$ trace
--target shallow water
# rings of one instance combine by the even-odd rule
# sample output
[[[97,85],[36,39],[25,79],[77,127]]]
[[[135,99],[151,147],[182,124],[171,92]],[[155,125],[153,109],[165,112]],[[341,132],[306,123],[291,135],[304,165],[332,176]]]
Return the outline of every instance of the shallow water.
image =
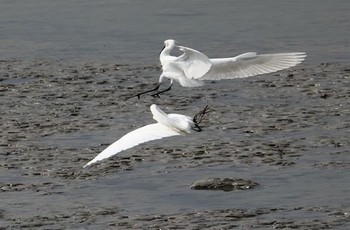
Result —
[[[105,0],[96,2],[89,0],[72,2],[65,0],[57,2],[34,0],[23,2],[16,1],[2,0],[0,10],[0,39],[1,59],[16,58],[58,59],[81,60],[108,60],[118,62],[140,62],[157,63],[159,51],[162,47],[162,41],[168,38],[176,39],[184,45],[195,48],[204,52],[210,57],[220,57],[233,56],[247,51],[270,52],[305,51],[309,54],[307,62],[317,63],[322,62],[336,61],[347,62],[349,58],[349,50],[350,24],[349,19],[350,3],[346,0],[327,1],[323,0],[299,1],[285,1],[269,0],[262,2],[252,0],[240,2],[224,1],[192,0],[185,3],[181,1],[166,2],[158,0],[153,0],[148,3],[153,7],[145,7],[143,1],[117,1]]]
[[[325,206],[331,204],[350,203],[350,198],[343,195],[350,193],[348,181],[344,182],[344,178],[349,177],[349,172],[339,169],[318,169],[302,168],[297,170],[293,169],[275,169],[247,167],[234,167],[230,165],[222,165],[208,168],[182,169],[165,174],[159,173],[155,174],[154,171],[159,170],[157,164],[152,164],[147,168],[140,168],[132,172],[122,173],[105,178],[93,183],[89,183],[73,192],[81,193],[85,191],[90,191],[89,196],[92,202],[117,205],[126,209],[128,214],[155,214],[167,212],[172,213],[193,211],[205,209],[217,209],[238,208],[275,207],[277,202],[280,208],[291,208],[301,206],[311,207],[316,206]],[[207,177],[228,177],[249,178],[261,184],[259,188],[249,191],[226,192],[210,191],[196,191],[188,189],[188,185],[195,181]],[[96,197],[96,190],[98,190],[98,197]]]

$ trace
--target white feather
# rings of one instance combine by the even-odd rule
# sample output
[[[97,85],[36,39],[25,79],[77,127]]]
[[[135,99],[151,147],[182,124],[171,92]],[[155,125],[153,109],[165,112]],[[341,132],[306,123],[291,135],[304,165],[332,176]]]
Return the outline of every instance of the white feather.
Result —
[[[182,86],[187,87],[196,87],[201,86],[205,83],[195,80],[195,78],[199,78],[209,71],[211,64],[209,58],[200,52],[193,49],[181,46],[176,46],[176,41],[170,39],[165,41],[164,42],[164,48],[160,55],[160,61],[162,65],[162,69],[163,71],[160,77],[159,82],[163,82],[161,81],[165,78],[163,77],[178,81]],[[180,49],[184,53],[177,57],[171,55],[171,51],[176,47]]]
[[[178,58],[179,63],[181,66],[185,74],[188,79],[194,79],[202,77],[202,76],[208,72],[211,67],[211,62],[207,56],[200,52],[196,50],[186,47],[182,46],[178,46],[179,50],[183,51],[184,53],[180,56]]]
[[[289,68],[298,64],[302,62],[305,58],[306,54],[302,52],[286,53],[267,54],[257,55],[256,53],[250,52],[231,58],[226,58],[210,59],[212,65],[210,70],[202,77],[197,80],[215,80],[226,79],[241,78],[253,76],[257,75],[262,74],[270,73]]]
[[[194,124],[191,118],[187,116],[179,114],[167,114],[160,109],[157,105],[153,104],[150,108],[154,119],[159,123],[151,124],[147,125],[130,132],[122,137],[118,140],[109,146],[99,154],[92,160],[85,165],[84,168],[99,161],[103,160],[115,155],[120,152],[146,142],[150,141],[178,135],[182,135],[191,132],[191,129]]]
[[[136,146],[143,143],[154,140],[161,139],[165,137],[180,135],[180,133],[164,125],[159,123],[150,124],[137,129],[125,135],[121,138],[109,146],[99,154],[92,160],[85,165],[84,168],[99,161],[106,159],[113,156],[122,151]]]
[[[274,72],[292,67],[300,63],[305,59],[306,55],[304,52],[283,53],[269,54],[258,54],[254,52],[250,52],[239,55],[235,57],[225,58],[218,58],[210,59],[204,54],[194,49],[182,46],[177,46],[175,40],[170,39],[163,42],[165,46],[160,55],[160,60],[163,68],[163,72],[160,78],[161,83],[165,76],[167,78],[178,81],[183,87],[195,87],[204,85],[203,80],[213,80],[228,79],[241,78]],[[184,53],[178,57],[176,57],[171,55],[171,51],[176,47]]]
[[[215,80],[241,78],[274,72],[292,67],[300,63],[305,59],[306,55],[304,52],[265,54],[258,54],[254,52],[250,52],[239,55],[235,57],[210,59],[204,54],[196,50],[182,46],[178,46],[176,40],[169,39],[164,41],[164,47],[159,56],[162,67],[162,73],[159,78],[159,83],[157,88],[139,93],[129,98],[136,97],[140,97],[140,95],[155,91],[151,96],[158,96],[160,94],[170,90],[174,81],[177,81],[182,87],[196,87],[204,85],[204,80]],[[165,78],[170,79],[170,84],[165,90],[158,90],[158,88]],[[179,56],[174,56],[170,53],[176,48],[177,48],[184,53]]]

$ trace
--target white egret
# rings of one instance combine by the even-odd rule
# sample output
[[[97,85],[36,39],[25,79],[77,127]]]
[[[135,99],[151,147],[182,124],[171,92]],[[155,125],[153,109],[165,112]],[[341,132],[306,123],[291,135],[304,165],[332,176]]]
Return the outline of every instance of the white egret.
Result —
[[[103,160],[112,156],[122,151],[133,147],[146,142],[167,137],[186,134],[191,133],[192,130],[199,132],[202,130],[198,125],[201,121],[204,115],[209,112],[209,107],[207,106],[201,111],[192,118],[191,117],[179,114],[167,114],[160,109],[156,104],[149,106],[154,118],[158,123],[150,124],[142,127],[130,132],[122,137],[118,140],[109,146],[99,154],[92,160],[85,165],[84,168],[99,161]]]
[[[204,84],[203,80],[216,80],[241,78],[274,72],[292,67],[302,62],[306,56],[306,52],[277,53],[271,54],[259,54],[252,52],[244,53],[235,57],[210,59],[204,54],[196,50],[186,47],[177,45],[178,43],[174,40],[170,39],[164,41],[164,47],[160,54],[160,60],[162,67],[162,73],[160,76],[159,81],[155,88],[132,96],[127,98],[138,97],[139,99],[142,94],[157,91],[151,95],[159,97],[159,94],[170,90],[174,80],[180,83],[181,86],[186,87],[194,87],[203,86]],[[170,84],[166,89],[159,91],[158,90],[165,77],[166,78],[170,79]],[[180,56],[172,56],[171,52],[176,48],[183,52]]]

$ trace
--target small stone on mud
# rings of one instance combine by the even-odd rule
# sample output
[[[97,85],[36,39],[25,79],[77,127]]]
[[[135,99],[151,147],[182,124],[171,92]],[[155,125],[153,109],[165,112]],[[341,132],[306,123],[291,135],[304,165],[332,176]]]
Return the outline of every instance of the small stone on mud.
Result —
[[[198,190],[220,190],[227,191],[240,190],[244,190],[251,189],[255,187],[260,184],[250,180],[241,179],[237,178],[208,178],[206,179],[198,180],[191,185],[190,188]]]

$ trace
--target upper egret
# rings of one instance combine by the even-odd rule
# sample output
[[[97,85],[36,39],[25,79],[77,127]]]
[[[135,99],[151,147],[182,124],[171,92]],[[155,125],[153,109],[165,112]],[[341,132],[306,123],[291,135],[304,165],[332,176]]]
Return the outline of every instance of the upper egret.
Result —
[[[99,154],[92,160],[85,165],[84,168],[99,161],[103,160],[112,156],[124,150],[131,148],[140,144],[146,142],[167,137],[179,135],[183,135],[189,133],[193,130],[199,132],[202,130],[198,124],[201,122],[204,115],[209,112],[209,107],[207,106],[201,111],[192,118],[191,117],[179,114],[167,114],[160,109],[156,104],[149,106],[154,118],[158,123],[150,124],[142,127],[130,132],[122,137],[118,140],[109,146]]]
[[[305,52],[278,53],[272,54],[259,54],[252,52],[244,53],[235,57],[210,59],[204,54],[196,50],[187,47],[176,45],[178,44],[175,40],[169,39],[164,41],[164,47],[160,54],[160,60],[162,67],[162,73],[160,76],[159,81],[155,88],[137,94],[127,98],[138,97],[139,99],[142,94],[157,91],[151,95],[159,97],[159,94],[170,90],[174,80],[179,82],[181,86],[188,87],[194,87],[203,86],[204,84],[203,80],[214,80],[227,79],[242,78],[261,74],[270,73],[289,68],[302,62],[306,56]],[[159,91],[158,90],[165,77],[166,78],[170,79],[170,84],[166,89]],[[176,48],[183,52],[180,56],[172,56],[171,52]]]

